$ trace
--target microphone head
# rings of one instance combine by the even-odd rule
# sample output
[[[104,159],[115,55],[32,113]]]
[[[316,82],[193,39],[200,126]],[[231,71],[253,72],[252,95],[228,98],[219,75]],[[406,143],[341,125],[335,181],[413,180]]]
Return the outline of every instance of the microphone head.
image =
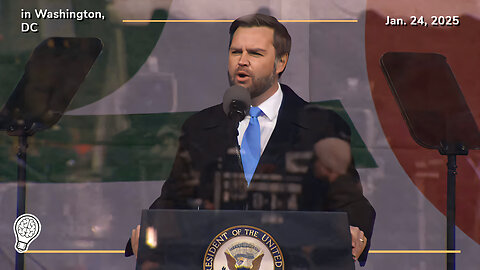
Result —
[[[238,122],[244,119],[247,114],[249,113],[249,109],[251,104],[251,99],[249,91],[245,88],[239,85],[235,85],[226,90],[223,99],[223,109],[225,113],[229,118]]]

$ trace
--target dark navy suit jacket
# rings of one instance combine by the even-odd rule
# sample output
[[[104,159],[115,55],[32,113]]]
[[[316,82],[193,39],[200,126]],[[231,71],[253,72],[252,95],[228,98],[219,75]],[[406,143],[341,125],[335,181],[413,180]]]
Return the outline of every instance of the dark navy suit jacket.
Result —
[[[282,84],[283,98],[275,128],[262,155],[249,188],[244,177],[238,149],[237,134],[237,125],[224,114],[221,104],[202,110],[186,120],[183,126],[176,158],[170,175],[162,189],[161,196],[151,205],[150,209],[243,209],[321,211],[347,211],[350,225],[359,227],[368,239],[366,248],[359,259],[362,266],[365,262],[371,240],[375,216],[375,211],[363,194],[360,180],[352,162],[348,173],[331,182],[313,177],[312,162],[313,156],[313,145],[323,138],[334,137],[350,142],[350,129],[344,120],[333,111],[310,105],[293,92],[288,86]],[[264,179],[276,179],[272,183],[272,190],[285,182],[296,183],[300,191],[294,203],[257,204],[251,199],[256,190],[262,190],[265,197],[265,184],[270,182]],[[231,172],[229,202],[219,201],[219,195],[214,193],[218,185],[219,176],[226,171]],[[293,167],[295,156],[312,157],[310,161]],[[127,244],[126,255],[131,254],[131,247]],[[271,198],[264,198],[265,202],[271,202]]]

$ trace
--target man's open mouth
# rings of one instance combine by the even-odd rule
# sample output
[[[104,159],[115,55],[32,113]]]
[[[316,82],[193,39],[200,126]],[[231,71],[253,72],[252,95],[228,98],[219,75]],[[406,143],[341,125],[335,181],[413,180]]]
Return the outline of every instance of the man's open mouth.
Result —
[[[238,73],[237,71],[237,76],[241,78],[245,78],[249,76],[249,75],[248,73],[243,71],[239,71]]]
[[[236,74],[236,79],[239,81],[243,81],[247,80],[250,76],[248,72],[244,71],[237,71]]]

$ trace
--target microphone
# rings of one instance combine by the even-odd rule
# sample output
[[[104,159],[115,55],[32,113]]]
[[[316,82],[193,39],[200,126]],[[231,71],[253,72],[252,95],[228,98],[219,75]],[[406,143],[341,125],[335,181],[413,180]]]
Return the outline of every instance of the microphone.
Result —
[[[231,119],[237,122],[237,123],[243,120],[248,113],[250,108],[251,102],[250,94],[247,89],[239,85],[235,85],[226,90],[223,99],[223,109],[226,115]]]

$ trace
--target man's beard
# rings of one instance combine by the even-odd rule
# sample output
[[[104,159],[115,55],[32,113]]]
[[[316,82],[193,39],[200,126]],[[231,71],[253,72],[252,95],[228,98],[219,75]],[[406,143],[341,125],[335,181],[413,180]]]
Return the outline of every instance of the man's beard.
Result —
[[[269,88],[271,88],[275,81],[277,74],[275,73],[276,69],[276,62],[275,60],[272,74],[270,74],[270,76],[258,78],[256,77],[252,74],[250,74],[251,82],[252,82],[250,86],[246,87],[241,84],[237,84],[244,87],[249,91],[251,98],[255,98],[261,95],[266,92]],[[227,71],[230,86],[236,85],[235,81],[235,77],[232,77],[230,73],[228,72]]]

